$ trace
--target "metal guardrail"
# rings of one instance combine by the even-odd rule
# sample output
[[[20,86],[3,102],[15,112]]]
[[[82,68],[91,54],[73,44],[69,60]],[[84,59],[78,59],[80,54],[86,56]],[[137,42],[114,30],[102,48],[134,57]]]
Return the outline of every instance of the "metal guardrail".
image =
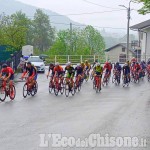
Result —
[[[108,55],[104,56],[96,55],[56,55],[52,55],[47,58],[46,59],[47,64],[49,64],[51,62],[55,63],[58,62],[61,64],[66,64],[68,62],[72,62],[72,64],[76,64],[81,62],[85,62],[83,61],[87,60],[91,63],[95,62],[95,60],[97,60],[101,63],[105,63],[106,61],[111,60],[112,63],[119,62],[121,63],[125,63],[127,60],[125,55]],[[137,61],[140,62],[142,61],[140,60],[145,60],[147,62],[150,57],[150,55],[140,55],[136,56],[132,55],[129,55],[128,57],[130,61],[133,57],[137,58]]]

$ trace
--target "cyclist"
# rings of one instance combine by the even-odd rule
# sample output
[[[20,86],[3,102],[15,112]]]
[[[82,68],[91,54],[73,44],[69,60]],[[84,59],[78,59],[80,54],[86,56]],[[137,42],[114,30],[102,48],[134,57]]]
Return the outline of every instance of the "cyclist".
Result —
[[[100,84],[101,86],[101,81],[103,72],[103,68],[100,63],[97,63],[95,67],[94,66],[94,71],[95,75],[93,76],[97,77],[95,76],[100,76]],[[100,88],[101,88],[101,87],[100,86]]]
[[[98,60],[96,59],[92,66],[93,69],[98,62]]]
[[[83,74],[83,69],[80,64],[77,64],[76,69],[75,67],[76,77],[79,77],[81,81],[81,79]]]
[[[141,70],[142,73],[143,78],[145,75],[146,67],[146,63],[143,59],[143,62],[142,60],[140,64],[142,71]]]
[[[89,60],[85,60],[85,69],[89,75],[89,72],[91,68],[91,66],[89,62],[87,61]]]
[[[53,63],[50,63],[48,72],[47,77],[48,78],[51,71],[52,78],[51,79],[53,78],[55,74],[54,70],[55,66]]]
[[[131,63],[135,62],[136,64],[137,60],[134,56],[131,60]]]
[[[126,78],[127,77],[129,83],[130,81],[130,68],[126,62],[123,67],[123,74]]]
[[[131,68],[131,74],[133,78],[134,76],[135,70],[135,66],[136,62],[135,61],[131,61],[131,65],[130,70]]]
[[[104,65],[104,70],[106,70],[105,75],[109,80],[111,73],[111,67],[109,62],[106,62]]]
[[[81,66],[84,72],[85,69],[85,65],[84,62],[81,62]]]
[[[141,77],[140,73],[142,69],[141,68],[140,64],[137,62],[136,63],[134,67],[134,71],[139,75],[137,76]]]
[[[63,84],[63,81],[64,71],[62,66],[60,66],[59,62],[57,62],[55,63],[54,72],[54,80],[56,83],[56,77],[58,76]]]
[[[127,59],[127,63],[129,67],[131,66],[131,62],[128,60]]]
[[[9,68],[7,64],[3,64],[2,67],[2,69],[0,73],[0,79],[1,77],[4,81],[8,81],[10,89],[12,87],[14,78],[14,72],[12,68],[10,66]],[[3,85],[6,86],[6,85],[7,84]],[[11,90],[12,92],[14,91],[12,90]]]
[[[118,81],[120,84],[121,72],[122,68],[120,64],[118,63],[120,62],[116,62],[116,64],[114,66],[114,70],[113,71],[116,76],[117,73],[119,80]]]
[[[70,79],[71,83],[71,86],[73,86],[73,78],[75,74],[75,70],[71,63],[72,62],[68,62],[66,65],[65,70],[65,72],[67,72],[66,78],[67,80],[66,79],[67,83]]]
[[[108,62],[110,66],[110,67],[112,71],[113,66],[110,59],[109,61],[108,61]]]
[[[37,69],[34,65],[33,66],[31,62],[27,62],[26,71],[23,73],[21,78],[23,79],[24,77],[28,76],[29,84],[29,88],[33,87],[33,86],[35,83],[37,79]]]
[[[58,75],[59,76],[63,76],[64,73],[62,65],[61,67],[58,61],[57,63],[56,61],[54,69],[54,74],[55,72],[54,76]]]

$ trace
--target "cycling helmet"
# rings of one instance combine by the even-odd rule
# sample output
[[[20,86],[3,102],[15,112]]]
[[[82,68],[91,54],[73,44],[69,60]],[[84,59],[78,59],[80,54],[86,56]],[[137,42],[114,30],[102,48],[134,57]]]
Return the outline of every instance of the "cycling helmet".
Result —
[[[82,61],[81,63],[82,67],[84,64]]]
[[[80,67],[80,64],[78,62],[77,67]]]
[[[72,63],[70,62],[69,62],[67,63],[69,67]]]
[[[57,62],[56,61],[55,66],[59,66],[59,62]]]
[[[128,66],[127,62],[126,64],[125,62],[124,66]]]
[[[7,68],[9,66],[7,64],[3,64],[2,67],[3,68]]]
[[[100,66],[100,63],[95,64],[98,66]]]
[[[88,60],[85,60],[85,63],[88,63]]]
[[[31,62],[27,62],[27,65],[31,65]]]
[[[52,63],[50,63],[51,68],[53,66],[55,65]]]
[[[116,62],[116,65],[119,65],[119,62]]]

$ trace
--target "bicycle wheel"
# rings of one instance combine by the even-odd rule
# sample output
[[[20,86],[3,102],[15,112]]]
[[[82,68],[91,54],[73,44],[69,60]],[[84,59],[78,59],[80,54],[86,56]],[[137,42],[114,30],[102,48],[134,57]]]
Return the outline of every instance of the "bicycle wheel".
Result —
[[[55,87],[54,90],[55,95],[58,96],[58,91],[59,93],[58,87]]]
[[[89,75],[86,75],[85,81],[88,82],[89,78]]]
[[[35,83],[35,88],[34,86],[35,90],[34,88],[35,91],[35,95],[37,93],[38,89],[38,84],[36,80]]]
[[[23,97],[26,98],[28,94],[28,87],[26,82],[23,87]]]
[[[62,96],[64,92],[64,86],[62,82],[60,86],[60,92]]]
[[[93,80],[93,73],[90,74],[90,79]]]
[[[14,99],[16,95],[16,90],[14,85],[12,85],[12,88],[9,88],[9,96],[11,100],[15,100]]]
[[[120,77],[117,76],[116,78],[115,85],[119,85],[120,83]]]
[[[95,78],[93,81],[93,89],[95,89],[96,88],[95,83]]]
[[[71,93],[73,97],[74,96],[76,92],[75,86],[74,83],[71,89]]]
[[[0,101],[4,102],[6,98],[6,91],[3,86],[0,86]]]
[[[70,93],[69,88],[69,84],[67,82],[65,85],[65,94],[67,98],[69,95],[69,91]]]
[[[148,82],[150,82],[150,75],[148,75],[148,76],[147,79],[148,77]]]
[[[31,92],[31,96],[35,96],[35,95],[37,91],[36,90],[36,83],[32,88],[30,94]]]
[[[97,80],[98,83],[96,83],[96,93],[100,92],[101,90],[101,88],[100,81]]]
[[[81,91],[81,82],[79,80],[79,82],[78,85],[79,83],[78,87],[78,91]]]
[[[49,86],[49,93],[52,93],[53,87],[52,83],[50,81]]]
[[[97,84],[95,89],[96,91],[97,94],[99,91],[99,86]]]
[[[116,79],[115,80],[115,75],[113,75],[112,79],[112,83],[115,83]]]

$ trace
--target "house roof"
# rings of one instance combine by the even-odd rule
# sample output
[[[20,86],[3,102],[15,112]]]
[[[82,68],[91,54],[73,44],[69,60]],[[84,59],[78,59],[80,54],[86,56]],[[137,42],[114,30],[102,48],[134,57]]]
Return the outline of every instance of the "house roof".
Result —
[[[139,29],[137,30],[143,29],[149,27],[150,27],[150,19],[146,21],[145,21],[130,27],[130,29]]]
[[[117,47],[122,46],[122,47],[127,49],[127,43],[120,43],[118,44],[113,46],[105,50],[105,52],[108,52],[112,50]],[[128,50],[133,53],[134,53],[134,50],[131,48]]]

